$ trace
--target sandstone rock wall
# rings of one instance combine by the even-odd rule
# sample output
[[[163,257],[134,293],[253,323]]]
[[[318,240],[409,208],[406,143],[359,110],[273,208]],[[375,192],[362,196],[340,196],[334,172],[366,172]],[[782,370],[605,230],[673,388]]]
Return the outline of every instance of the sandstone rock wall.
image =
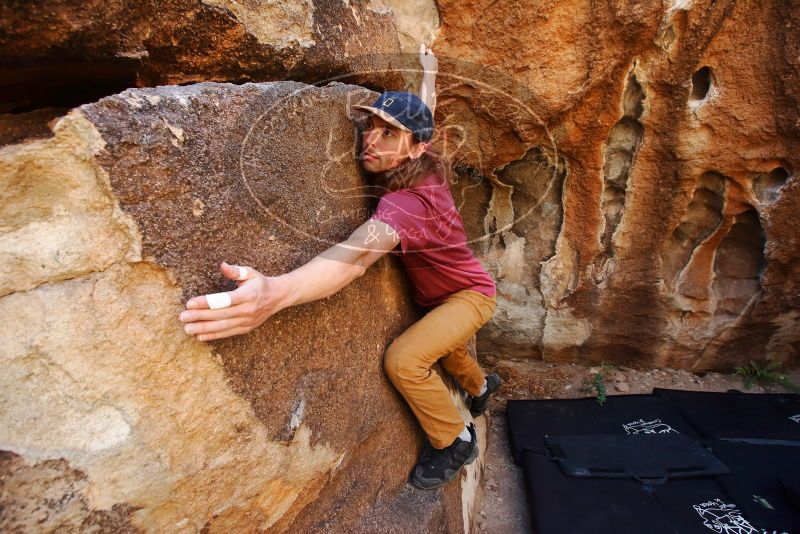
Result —
[[[0,1],[0,66],[7,110],[70,105],[61,95],[84,102],[129,86],[213,80],[232,81],[291,79],[312,82],[335,77],[376,89],[417,89],[417,43],[431,43],[440,60],[437,143],[458,162],[460,179],[454,186],[475,250],[497,279],[501,296],[495,319],[479,336],[480,348],[502,355],[563,361],[625,361],[646,366],[666,365],[696,370],[723,369],[754,359],[796,361],[799,338],[795,232],[784,223],[797,205],[795,178],[798,171],[800,10],[798,1],[631,0],[544,2],[413,0],[267,3],[212,0],[130,3],[122,0],[89,6],[63,0],[41,0],[27,6]]]
[[[501,295],[494,321],[479,338],[479,347],[503,355],[587,362],[609,361],[700,370],[724,369],[756,359],[795,362],[800,348],[798,242],[790,217],[800,209],[797,175],[800,164],[800,44],[800,3],[793,1],[538,2],[534,7],[512,2],[438,2],[442,25],[433,49],[446,60],[441,63],[438,125],[444,125],[462,167],[464,212],[468,213],[476,249],[496,275]]]
[[[402,273],[388,256],[337,296],[286,311],[249,335],[203,345],[184,336],[176,317],[187,297],[225,287],[217,268],[222,259],[274,274],[296,267],[350,232],[372,209],[356,170],[348,104],[372,102],[374,89],[417,90],[417,42],[431,43],[440,60],[436,142],[458,165],[452,189],[470,236],[470,244],[499,283],[498,309],[478,337],[478,348],[505,357],[721,370],[757,358],[796,363],[800,340],[800,242],[792,220],[800,207],[797,175],[800,164],[800,3],[796,0],[541,1],[532,4],[484,0],[293,1],[174,0],[157,2],[40,0],[26,3],[0,1],[0,299],[3,372],[0,376],[0,530],[88,531],[461,532],[470,528],[478,498],[482,459],[442,492],[421,493],[403,485],[421,439],[408,409],[384,378],[379,362],[384,346],[417,317]],[[333,84],[317,90],[296,82],[123,89],[163,84],[297,80],[311,83],[337,78],[363,87]],[[120,93],[68,113],[70,107]]]
[[[388,255],[354,283],[327,299],[284,310],[247,335],[202,344],[185,334],[177,317],[187,297],[231,288],[217,271],[221,260],[250,266],[273,275],[295,268],[351,233],[375,202],[359,174],[353,152],[356,132],[347,111],[350,104],[371,102],[377,95],[360,87],[335,83],[322,89],[295,82],[240,85],[210,83],[128,91],[76,109],[52,123],[52,134],[0,147],[0,335],[3,372],[0,378],[0,530],[14,532],[466,532],[474,517],[483,457],[443,490],[422,493],[405,483],[423,439],[411,412],[383,374],[381,359],[386,345],[420,315],[410,300],[401,266]],[[486,426],[481,419],[478,436],[485,448]],[[451,383],[454,399],[463,407],[460,394]]]
[[[0,113],[17,112],[48,106],[75,106],[133,87],[212,81],[231,82],[297,80],[312,83],[344,76],[343,82],[385,88],[404,85],[405,74],[395,68],[415,68],[416,61],[406,64],[400,55],[400,43],[392,12],[380,2],[366,1],[312,0],[267,1],[255,0],[94,0],[86,3],[69,0],[39,0],[19,2],[4,0],[0,4]]]

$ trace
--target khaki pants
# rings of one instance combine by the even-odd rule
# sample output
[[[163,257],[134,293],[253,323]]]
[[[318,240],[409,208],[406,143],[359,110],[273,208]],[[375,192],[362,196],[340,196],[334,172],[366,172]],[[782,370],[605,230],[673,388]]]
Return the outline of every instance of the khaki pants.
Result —
[[[390,380],[407,401],[433,447],[443,448],[451,444],[463,429],[465,424],[447,388],[433,366],[437,360],[442,366],[470,395],[477,396],[483,384],[484,374],[474,359],[468,354],[466,344],[475,333],[492,317],[496,304],[496,297],[489,297],[473,290],[463,290],[453,294],[411,326],[390,344],[384,355],[384,367]]]

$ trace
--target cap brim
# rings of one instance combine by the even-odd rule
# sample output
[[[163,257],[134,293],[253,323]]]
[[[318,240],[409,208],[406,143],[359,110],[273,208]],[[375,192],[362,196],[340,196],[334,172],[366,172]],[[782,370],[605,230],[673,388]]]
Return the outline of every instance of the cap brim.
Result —
[[[369,106],[359,105],[354,105],[350,108],[360,110],[375,114],[387,122],[400,129],[405,131],[412,132],[411,130],[404,125],[398,121],[392,116],[381,109]]]

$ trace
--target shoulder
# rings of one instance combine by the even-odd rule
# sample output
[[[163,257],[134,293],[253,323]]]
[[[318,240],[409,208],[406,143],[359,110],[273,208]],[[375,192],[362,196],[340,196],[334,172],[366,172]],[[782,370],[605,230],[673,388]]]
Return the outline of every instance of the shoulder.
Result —
[[[426,225],[429,218],[428,210],[424,202],[413,193],[406,190],[402,190],[388,193],[382,197],[371,218],[373,218],[386,223],[396,231],[403,232]]]
[[[419,213],[425,211],[425,205],[421,199],[415,194],[408,190],[404,189],[398,191],[390,192],[382,196],[376,209],[376,212],[389,210],[398,211],[406,213]]]

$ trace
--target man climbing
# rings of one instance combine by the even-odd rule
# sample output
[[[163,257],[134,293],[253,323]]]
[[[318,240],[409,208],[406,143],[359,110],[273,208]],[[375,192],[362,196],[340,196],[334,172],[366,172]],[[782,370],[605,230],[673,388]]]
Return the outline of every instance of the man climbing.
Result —
[[[357,110],[367,112],[359,160],[372,183],[386,189],[372,217],[352,233],[348,239],[324,251],[300,268],[276,277],[265,276],[254,269],[221,263],[221,272],[239,285],[235,291],[198,296],[188,300],[180,318],[187,332],[204,341],[250,332],[281,309],[330,296],[357,278],[381,256],[396,249],[412,283],[414,300],[428,312],[391,343],[384,354],[384,368],[389,378],[408,403],[431,444],[424,449],[410,479],[417,488],[432,489],[452,480],[463,466],[477,458],[478,446],[474,425],[466,426],[442,379],[432,367],[437,361],[470,394],[470,410],[475,417],[485,412],[489,398],[501,385],[497,374],[485,376],[465,347],[475,332],[491,319],[496,305],[496,284],[467,247],[464,226],[448,188],[449,166],[430,149],[435,105],[435,78],[439,63],[430,49],[420,46],[420,61],[424,70],[421,97],[405,92],[383,92],[371,106],[352,106]]]

